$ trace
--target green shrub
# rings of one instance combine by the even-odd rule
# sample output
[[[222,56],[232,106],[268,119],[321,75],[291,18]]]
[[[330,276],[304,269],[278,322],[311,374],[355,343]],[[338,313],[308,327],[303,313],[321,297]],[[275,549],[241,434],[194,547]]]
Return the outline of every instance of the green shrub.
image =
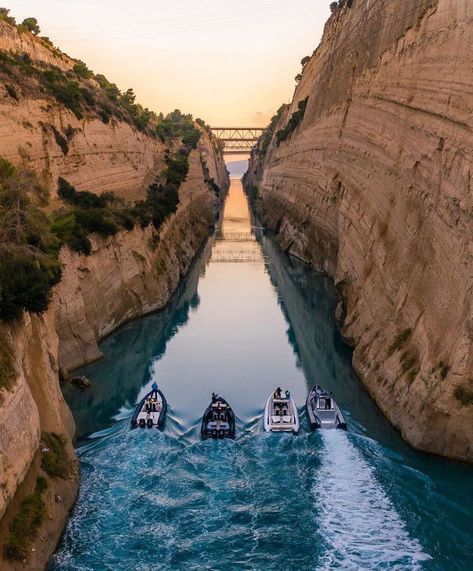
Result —
[[[23,310],[35,313],[43,313],[47,308],[51,298],[51,288],[60,280],[60,271],[58,266],[53,273],[44,261],[26,253],[5,253],[0,254],[0,319],[9,321],[21,318]]]
[[[159,185],[154,184],[150,186],[147,195],[147,203],[151,216],[151,220],[155,228],[159,228],[167,217],[176,211],[179,201],[178,192],[178,188],[175,184]]]
[[[10,534],[4,546],[4,553],[7,559],[12,560],[22,560],[27,557],[31,541],[36,535],[42,523],[45,516],[45,505],[37,486],[35,493],[27,497],[21,502],[19,510],[10,527]]]
[[[16,170],[13,164],[11,163],[7,160],[1,157],[0,158],[0,184],[5,180],[11,178],[15,174]]]
[[[41,31],[36,18],[32,17],[31,17],[24,19],[20,26],[21,28],[26,30],[36,35],[40,34]]]
[[[277,132],[277,145],[279,146],[283,141],[287,140],[303,120],[305,113],[308,101],[308,97],[298,103],[298,111],[294,112],[285,127]]]
[[[261,136],[258,143],[257,148],[257,153],[263,158],[266,154],[273,137],[276,128],[287,106],[284,103],[278,110],[276,114],[272,117],[269,126],[265,130]]]
[[[180,186],[180,184],[186,180],[189,170],[189,161],[187,155],[181,155],[176,158],[167,160],[167,168],[165,172],[165,177],[167,185],[168,184]]]
[[[7,22],[12,25],[16,25],[16,21],[14,17],[9,16],[10,10],[4,7],[0,8],[0,20],[3,20]]]
[[[87,232],[76,223],[74,212],[68,212],[66,213],[55,217],[51,227],[52,232],[54,233],[61,242],[67,245],[74,251],[87,255],[91,254],[92,248],[91,243],[87,236]]]
[[[83,79],[91,79],[94,75],[93,73],[82,60],[77,60],[77,61],[73,68],[74,73],[79,77]]]
[[[78,119],[82,119],[82,108],[81,104],[82,98],[82,94],[79,83],[75,81],[68,81],[65,83],[51,84],[50,88],[56,99],[73,112]]]
[[[61,177],[58,180],[58,194],[60,198],[71,205],[86,209],[91,208],[105,208],[110,200],[110,195],[105,194],[99,195],[86,191],[77,191],[68,181]]]
[[[61,270],[57,255],[59,244],[50,229],[49,220],[41,209],[47,202],[47,193],[34,173],[27,169],[16,169],[7,161],[1,158],[0,163],[0,319],[7,320],[18,319],[24,310],[41,314],[48,306],[51,295],[51,288],[60,280]]]
[[[166,116],[167,117],[160,116],[156,128],[156,132],[163,142],[169,139],[180,138],[185,146],[189,149],[195,149],[200,139],[201,133],[195,126],[192,115],[187,114],[182,114],[181,111],[176,109],[176,110]],[[204,121],[200,120],[200,125],[202,125]]]
[[[70,465],[65,446],[65,439],[60,435],[53,433],[42,433],[42,440],[45,446],[49,450],[46,452],[42,452],[42,459],[41,466],[44,471],[51,477],[67,478],[70,470]]]
[[[15,379],[15,369],[13,351],[9,341],[5,336],[6,335],[0,333],[0,390],[5,389],[7,390],[11,388]]]
[[[104,237],[115,235],[118,231],[118,227],[113,219],[113,215],[109,214],[104,208],[77,208],[73,210],[75,218],[78,225],[90,233],[96,233]]]

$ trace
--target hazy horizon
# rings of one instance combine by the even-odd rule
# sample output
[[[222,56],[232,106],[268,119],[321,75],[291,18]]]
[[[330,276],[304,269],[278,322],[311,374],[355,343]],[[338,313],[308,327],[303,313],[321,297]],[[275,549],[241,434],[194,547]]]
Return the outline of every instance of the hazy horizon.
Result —
[[[91,0],[13,0],[5,4],[18,22],[29,16],[37,17],[43,35],[50,37],[54,44],[72,57],[85,61],[92,70],[105,75],[123,90],[132,87],[137,95],[137,101],[157,112],[168,112],[176,108],[204,119],[210,124],[265,126],[280,104],[290,101],[295,87],[294,77],[300,70],[300,60],[313,52],[320,40],[329,12],[329,1],[297,0],[291,3],[280,0],[261,0],[257,3],[241,0],[238,7],[226,0],[202,0],[198,5],[190,0],[172,3],[163,1],[137,0],[132,4],[119,0],[102,0],[100,4]]]

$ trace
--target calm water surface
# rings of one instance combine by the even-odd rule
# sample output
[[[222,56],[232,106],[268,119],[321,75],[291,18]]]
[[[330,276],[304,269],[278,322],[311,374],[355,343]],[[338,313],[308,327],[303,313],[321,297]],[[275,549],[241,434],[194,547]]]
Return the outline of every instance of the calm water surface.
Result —
[[[327,570],[331,569],[364,570],[473,570],[473,468],[414,452],[386,422],[357,380],[350,363],[351,353],[341,342],[334,322],[335,294],[329,281],[301,263],[284,255],[270,237],[254,237],[246,200],[239,181],[233,180],[220,230],[206,246],[169,306],[164,311],[126,325],[102,343],[104,359],[80,371],[91,379],[94,387],[85,393],[70,388],[65,393],[78,425],[82,480],[80,496],[59,550],[49,568],[56,571],[149,570]],[[263,434],[262,409],[269,394],[278,385],[289,387],[302,410],[308,390],[317,382],[332,391],[348,418],[349,432],[309,433],[304,414],[300,436]],[[238,417],[238,438],[234,441],[199,441],[200,418],[215,390],[230,401]],[[171,406],[164,431],[128,429],[134,404],[148,391],[153,379],[158,381]]]

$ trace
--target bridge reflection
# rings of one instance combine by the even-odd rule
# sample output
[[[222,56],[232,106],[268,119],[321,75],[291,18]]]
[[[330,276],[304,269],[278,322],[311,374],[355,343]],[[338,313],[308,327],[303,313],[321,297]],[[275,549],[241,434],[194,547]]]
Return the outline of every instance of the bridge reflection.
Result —
[[[256,242],[256,238],[254,234],[250,232],[226,232],[225,234],[219,233],[216,234],[216,241],[239,242]]]
[[[263,263],[263,257],[260,245],[257,241],[255,233],[261,229],[253,227],[248,206],[247,198],[243,190],[241,180],[232,179],[230,188],[225,205],[221,224],[217,229],[212,244],[212,252],[209,264],[216,263],[236,264],[249,263]]]
[[[232,250],[230,251],[214,251],[211,260],[214,263],[239,263],[262,262],[262,257],[260,250],[240,250],[236,251]]]

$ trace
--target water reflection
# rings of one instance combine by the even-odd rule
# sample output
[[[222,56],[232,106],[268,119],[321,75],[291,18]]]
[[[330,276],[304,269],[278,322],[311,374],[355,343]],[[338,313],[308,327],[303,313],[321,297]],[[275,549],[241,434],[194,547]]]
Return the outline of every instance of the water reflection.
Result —
[[[254,230],[240,183],[233,181],[220,228],[199,256],[189,276],[166,310],[126,325],[100,345],[106,358],[81,370],[92,379],[92,390],[84,392],[68,387],[66,397],[74,413],[82,439],[81,456],[83,482],[79,500],[52,569],[66,571],[127,568],[180,569],[278,569],[282,566],[306,569],[383,569],[472,570],[473,468],[412,451],[380,413],[351,369],[351,351],[341,342],[334,319],[336,298],[331,282],[302,263],[285,255],[270,236],[254,238]],[[278,385],[288,386],[302,409],[309,387],[318,382],[333,392],[349,421],[349,433],[309,434],[303,429],[298,437],[262,434],[261,415],[267,396]],[[238,417],[238,439],[234,442],[199,442],[199,423],[212,391],[218,391],[230,401]],[[130,431],[128,423],[133,404],[147,391],[151,380],[157,380],[171,405],[165,431]]]

